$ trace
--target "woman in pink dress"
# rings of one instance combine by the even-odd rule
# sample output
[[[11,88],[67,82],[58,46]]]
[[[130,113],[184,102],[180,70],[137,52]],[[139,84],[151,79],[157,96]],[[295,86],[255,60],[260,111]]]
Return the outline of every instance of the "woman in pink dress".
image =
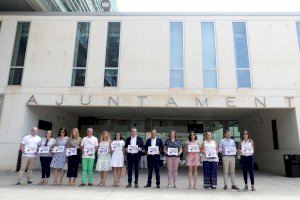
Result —
[[[200,166],[200,159],[199,155],[200,147],[197,137],[194,131],[192,131],[189,135],[188,141],[186,141],[186,144],[185,149],[187,153],[186,158],[186,165],[188,166],[189,178],[189,189],[192,189],[192,178],[194,175],[194,189],[197,189],[197,184],[198,170],[198,166]]]

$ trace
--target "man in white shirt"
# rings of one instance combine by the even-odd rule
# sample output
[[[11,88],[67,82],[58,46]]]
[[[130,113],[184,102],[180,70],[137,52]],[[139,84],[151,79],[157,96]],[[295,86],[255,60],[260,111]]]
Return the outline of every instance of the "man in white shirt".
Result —
[[[88,128],[87,131],[87,136],[83,138],[81,142],[82,156],[82,177],[81,181],[82,183],[78,186],[85,186],[86,184],[90,186],[93,186],[94,179],[93,174],[93,170],[95,155],[96,150],[97,152],[98,144],[98,140],[97,138],[93,136],[93,130],[92,128]]]
[[[32,170],[36,161],[38,148],[40,144],[42,138],[38,136],[38,129],[37,127],[33,127],[31,131],[31,134],[24,137],[23,138],[20,145],[20,150],[22,153],[21,166],[18,175],[17,186],[21,186],[21,182],[26,169],[27,167],[27,182],[28,184],[32,184],[32,179],[31,181],[32,175]]]

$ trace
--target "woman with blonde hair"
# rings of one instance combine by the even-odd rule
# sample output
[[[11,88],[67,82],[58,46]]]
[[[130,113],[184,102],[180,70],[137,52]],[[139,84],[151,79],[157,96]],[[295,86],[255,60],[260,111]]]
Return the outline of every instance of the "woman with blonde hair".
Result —
[[[110,136],[108,131],[104,131],[101,133],[99,146],[98,151],[98,158],[95,170],[100,172],[100,181],[99,186],[101,187],[105,186],[105,181],[107,174],[107,172],[111,170],[111,141]]]
[[[204,188],[206,189],[210,188],[212,189],[216,189],[217,187],[217,165],[219,161],[218,154],[217,155],[218,150],[218,146],[216,142],[213,140],[211,132],[207,132],[205,135],[205,139],[202,144],[201,147],[202,157],[203,163],[204,183]]]
[[[68,164],[67,177],[69,178],[69,182],[68,185],[70,186],[74,186],[76,183],[76,179],[78,175],[78,169],[80,161],[80,148],[81,138],[79,134],[79,130],[77,128],[73,128],[71,132],[71,135],[68,141],[68,148],[75,148],[77,153],[78,154],[74,155],[68,156]]]

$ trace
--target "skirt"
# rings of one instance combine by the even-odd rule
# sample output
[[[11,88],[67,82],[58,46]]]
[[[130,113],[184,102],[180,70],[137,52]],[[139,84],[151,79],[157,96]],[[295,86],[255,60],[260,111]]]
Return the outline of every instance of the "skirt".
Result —
[[[110,171],[111,169],[111,155],[109,154],[105,155],[98,155],[98,158],[95,170],[98,171]]]

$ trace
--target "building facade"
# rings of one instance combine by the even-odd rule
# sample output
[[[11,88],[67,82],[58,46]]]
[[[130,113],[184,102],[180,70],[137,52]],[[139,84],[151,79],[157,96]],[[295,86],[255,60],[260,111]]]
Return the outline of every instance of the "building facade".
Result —
[[[263,13],[250,14],[192,13],[188,14],[178,13],[122,13],[75,15],[77,14],[44,14],[0,13],[0,170],[16,170],[19,144],[22,137],[30,133],[31,126],[39,126],[41,136],[44,130],[52,129],[55,137],[60,126],[66,126],[69,131],[74,127],[79,127],[83,136],[87,127],[94,127],[97,136],[104,130],[119,131],[126,137],[131,126],[137,126],[140,135],[146,138],[151,128],[156,128],[161,138],[166,138],[169,130],[174,128],[178,133],[178,137],[184,142],[189,131],[195,130],[200,140],[206,131],[213,131],[216,141],[221,140],[224,130],[229,129],[238,143],[242,130],[247,129],[255,142],[255,159],[258,169],[284,175],[284,154],[300,154],[300,136],[299,132],[300,120],[300,13],[288,14],[276,13],[267,15]]]

